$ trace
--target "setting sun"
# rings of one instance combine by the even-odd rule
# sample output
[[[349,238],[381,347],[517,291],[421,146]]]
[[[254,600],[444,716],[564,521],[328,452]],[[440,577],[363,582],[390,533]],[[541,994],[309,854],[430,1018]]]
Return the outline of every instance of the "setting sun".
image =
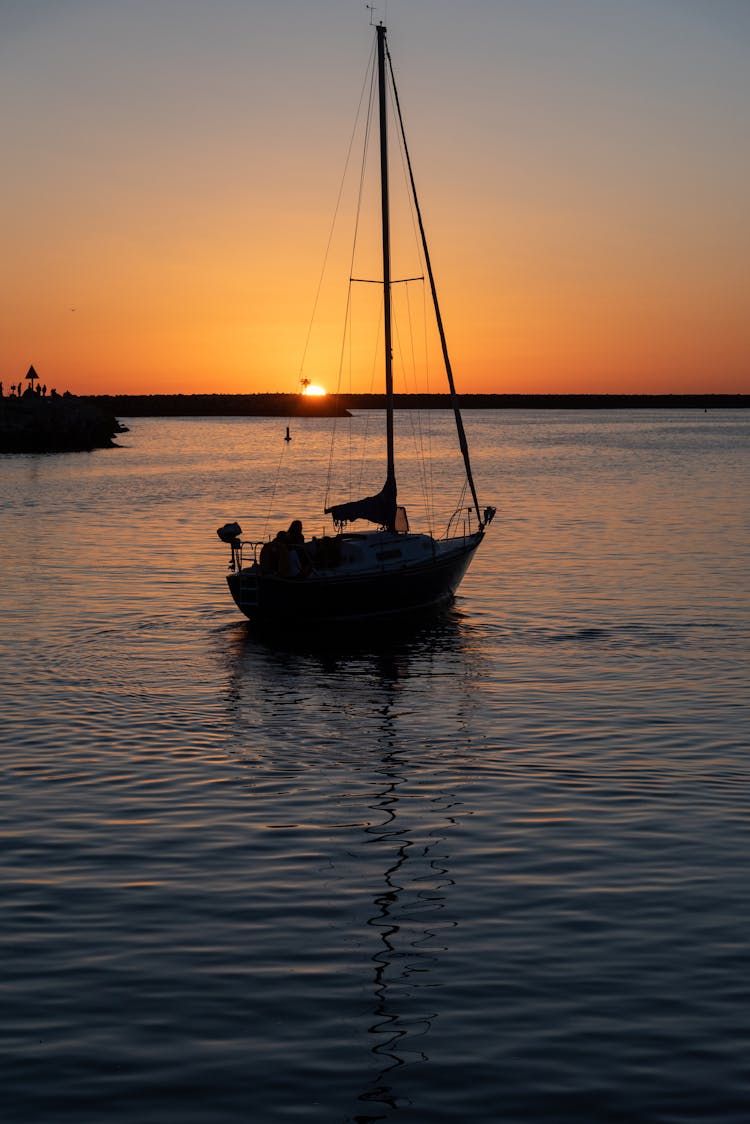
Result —
[[[306,383],[303,388],[302,395],[309,396],[325,396],[327,392],[324,387],[314,384]]]

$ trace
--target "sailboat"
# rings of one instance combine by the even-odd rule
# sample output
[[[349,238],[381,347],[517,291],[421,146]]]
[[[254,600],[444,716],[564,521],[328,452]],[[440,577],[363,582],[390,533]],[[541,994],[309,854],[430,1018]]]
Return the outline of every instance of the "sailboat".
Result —
[[[480,507],[472,471],[418,199],[384,25],[376,25],[377,93],[379,123],[382,277],[385,402],[385,481],[379,493],[324,508],[333,520],[332,533],[305,543],[298,521],[270,542],[243,542],[240,524],[226,523],[216,533],[231,549],[227,583],[238,609],[256,623],[285,631],[358,622],[386,622],[400,616],[435,611],[451,601],[495,513],[494,507]],[[465,474],[473,505],[450,520],[444,537],[410,531],[406,508],[399,503],[394,442],[394,385],[393,381],[390,218],[388,167],[387,78],[393,95],[425,267],[431,294]],[[361,520],[373,525],[372,529],[352,531],[350,525]]]

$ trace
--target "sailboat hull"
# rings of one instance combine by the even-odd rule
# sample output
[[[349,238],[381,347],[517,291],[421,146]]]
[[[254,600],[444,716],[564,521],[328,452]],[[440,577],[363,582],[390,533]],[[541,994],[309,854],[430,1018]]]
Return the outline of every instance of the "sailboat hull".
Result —
[[[481,531],[446,543],[431,552],[429,557],[394,565],[391,559],[377,570],[344,565],[339,568],[296,577],[284,577],[278,574],[264,574],[256,564],[227,575],[227,582],[237,607],[252,621],[266,625],[280,625],[294,628],[391,618],[434,610],[450,602],[483,536]]]

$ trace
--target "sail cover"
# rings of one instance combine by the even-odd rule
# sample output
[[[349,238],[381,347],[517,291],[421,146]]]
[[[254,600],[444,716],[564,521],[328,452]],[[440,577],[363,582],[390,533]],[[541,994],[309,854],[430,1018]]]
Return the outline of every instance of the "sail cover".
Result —
[[[334,522],[338,524],[363,519],[392,529],[395,521],[397,492],[395,479],[388,477],[381,491],[375,495],[325,508],[325,512],[331,514]]]

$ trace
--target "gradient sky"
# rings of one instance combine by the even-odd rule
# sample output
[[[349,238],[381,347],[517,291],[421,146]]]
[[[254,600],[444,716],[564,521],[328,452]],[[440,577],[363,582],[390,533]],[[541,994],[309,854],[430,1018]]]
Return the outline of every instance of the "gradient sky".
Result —
[[[33,362],[44,383],[77,392],[295,391],[320,267],[373,34],[361,0],[0,0],[0,149],[2,153],[0,375],[7,389]],[[750,0],[381,0],[376,15],[386,21],[459,390],[507,392],[750,392]],[[316,362],[308,377],[334,390],[335,378]]]

